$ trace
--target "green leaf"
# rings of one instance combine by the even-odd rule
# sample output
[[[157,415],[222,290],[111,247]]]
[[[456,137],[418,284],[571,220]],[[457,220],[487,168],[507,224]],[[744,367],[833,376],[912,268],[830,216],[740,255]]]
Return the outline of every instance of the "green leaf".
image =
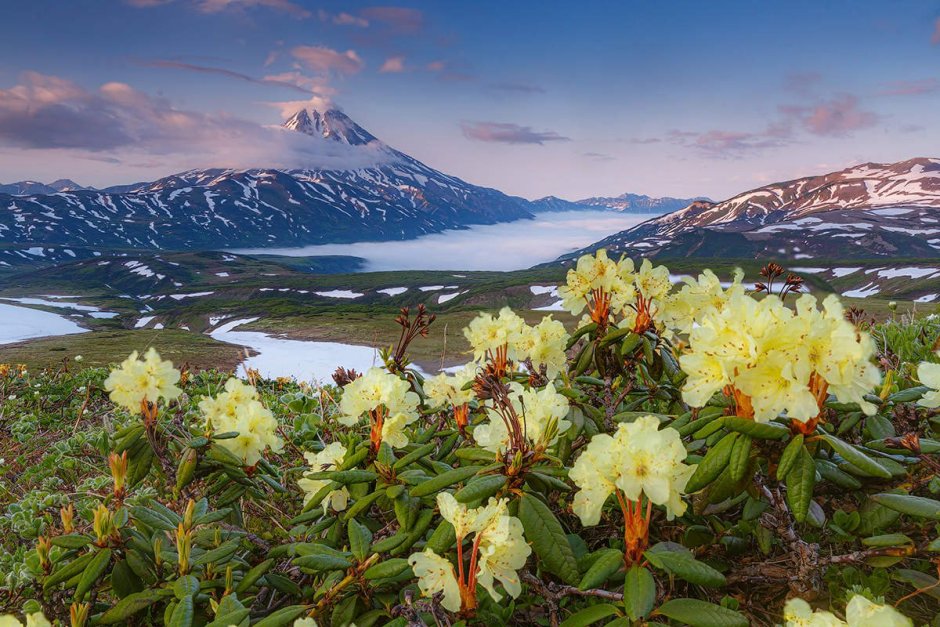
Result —
[[[350,550],[357,559],[361,561],[365,559],[370,552],[370,547],[373,535],[370,530],[356,520],[351,518],[348,523],[347,528]]]
[[[281,609],[266,617],[253,625],[253,627],[283,627],[290,624],[313,606],[306,605],[293,605]]]
[[[934,577],[928,574],[918,571],[907,569],[899,569],[893,573],[895,577],[913,586],[934,599],[940,599],[940,582]]]
[[[447,471],[415,486],[411,490],[411,495],[415,497],[422,497],[430,495],[457,483],[464,481],[477,474],[484,467],[480,466],[466,466]]]
[[[97,619],[97,623],[104,624],[126,624],[130,617],[162,599],[163,595],[158,591],[153,589],[149,589],[138,593],[131,594],[121,600]]]
[[[76,601],[81,601],[85,595],[104,573],[110,562],[112,551],[109,549],[100,549],[91,559],[85,568],[76,588],[74,597]]]
[[[621,613],[618,607],[609,603],[601,603],[586,608],[571,616],[561,623],[561,627],[582,627],[590,625],[610,616],[617,616]]]
[[[875,502],[896,511],[916,517],[934,520],[940,520],[940,501],[928,498],[902,494],[881,493],[873,495],[869,498]]]
[[[52,587],[60,583],[68,580],[81,573],[96,554],[93,552],[89,552],[64,565],[50,574],[43,582],[43,590],[47,590]]]
[[[646,568],[635,564],[626,572],[624,587],[624,603],[627,614],[632,621],[637,621],[648,616],[652,610],[656,600],[656,585],[652,573]]]
[[[323,553],[303,556],[293,560],[294,564],[304,570],[316,572],[331,570],[345,570],[353,565],[347,558]]]
[[[816,467],[812,456],[806,449],[802,448],[798,459],[793,465],[786,478],[787,491],[786,500],[796,520],[801,523],[805,521],[809,510],[809,504],[812,497],[815,481]]]
[[[165,627],[191,627],[194,615],[194,601],[192,597],[187,597],[179,601]]]
[[[202,565],[212,563],[218,565],[222,565],[230,561],[239,548],[240,543],[240,539],[232,539],[223,543],[218,547],[205,552],[200,555],[193,560],[194,565]]]
[[[752,443],[752,436],[742,433],[735,442],[729,462],[730,476],[731,480],[735,482],[740,481],[745,475],[748,468]]]
[[[197,578],[191,575],[187,575],[182,577],[181,577],[174,582],[173,591],[177,599],[182,600],[196,595],[200,589],[200,584]]]
[[[376,542],[371,548],[371,553],[381,553],[390,551],[408,539],[408,533],[399,531],[401,532],[385,538]]]
[[[275,563],[275,559],[268,559],[261,562],[246,572],[235,588],[235,592],[239,594],[243,593],[249,589],[256,583],[258,579],[266,573]]]
[[[559,522],[548,506],[536,497],[524,493],[519,502],[519,511],[518,516],[522,523],[527,538],[546,569],[570,585],[577,585],[580,576],[575,555]]]
[[[367,483],[375,480],[378,476],[375,472],[363,470],[347,470],[343,471],[328,471],[304,474],[307,479],[322,479],[334,481],[341,484],[348,485],[359,483]]]
[[[368,580],[380,579],[394,577],[399,575],[410,569],[408,560],[403,558],[392,558],[372,566],[363,573],[363,577]]]
[[[887,479],[891,479],[891,472],[885,468],[873,459],[853,446],[833,436],[824,433],[821,438],[829,444],[833,450],[851,464],[864,472],[876,477]]]
[[[776,473],[776,477],[778,481],[783,481],[789,472],[793,465],[799,458],[800,454],[803,449],[804,435],[799,433],[788,443],[783,452],[779,461]]]
[[[89,536],[81,534],[71,534],[54,537],[51,540],[52,545],[68,549],[78,549],[88,545],[93,541],[93,538]]]
[[[483,500],[494,495],[507,484],[507,476],[500,474],[477,477],[468,482],[464,487],[455,493],[455,499],[461,503],[469,503],[474,501]]]
[[[735,442],[739,435],[737,432],[731,432],[723,437],[715,446],[711,448],[697,466],[686,487],[686,492],[691,494],[704,488],[716,479],[728,464]]]
[[[393,466],[394,470],[399,470],[405,468],[413,462],[423,458],[430,454],[435,449],[436,445],[435,443],[430,443],[419,447],[413,451],[405,455],[395,462]]]
[[[708,602],[686,598],[678,598],[667,601],[656,610],[655,614],[662,615],[692,627],[748,627],[749,621],[740,613]]]
[[[815,461],[816,467],[820,475],[825,479],[843,488],[852,490],[860,488],[862,485],[860,481],[851,475],[844,472],[833,463],[827,460],[817,459]]]
[[[594,561],[581,580],[578,586],[579,590],[585,590],[602,586],[608,579],[611,576],[624,566],[624,555],[622,551],[615,549],[602,549]]]
[[[863,545],[871,547],[894,547],[914,544],[913,540],[909,537],[903,534],[895,533],[864,538],[861,540]]]
[[[653,549],[645,551],[644,555],[652,565],[675,575],[691,583],[705,586],[718,587],[726,585],[726,579],[724,575],[710,566],[695,559],[691,553],[686,551],[658,550]]]
[[[772,422],[764,423],[757,422],[752,419],[731,416],[724,419],[724,427],[732,431],[743,433],[753,438],[760,439],[781,439],[789,433],[789,429],[781,424]]]

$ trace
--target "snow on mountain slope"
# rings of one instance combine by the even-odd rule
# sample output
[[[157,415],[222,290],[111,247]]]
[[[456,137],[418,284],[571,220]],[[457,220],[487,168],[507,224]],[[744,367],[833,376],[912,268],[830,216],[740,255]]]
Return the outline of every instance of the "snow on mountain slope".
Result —
[[[865,164],[820,176],[807,177],[770,185],[746,192],[719,203],[696,201],[682,209],[613,235],[584,250],[601,248],[643,256],[760,257],[810,258],[815,257],[940,257],[940,159],[918,158],[892,164]]]
[[[668,213],[680,209],[701,198],[691,199],[684,199],[669,197],[653,197],[637,194],[626,193],[615,197],[593,197],[576,201],[577,204],[595,208],[631,213]]]
[[[531,217],[527,201],[444,174],[384,144],[339,110],[299,112],[283,125],[284,137],[305,156],[310,165],[299,169],[195,169],[148,183],[121,188],[18,195],[0,193],[0,242],[24,250],[44,246],[169,249],[214,249],[236,246],[296,246],[319,243],[413,238],[422,234],[473,224],[487,224]]]

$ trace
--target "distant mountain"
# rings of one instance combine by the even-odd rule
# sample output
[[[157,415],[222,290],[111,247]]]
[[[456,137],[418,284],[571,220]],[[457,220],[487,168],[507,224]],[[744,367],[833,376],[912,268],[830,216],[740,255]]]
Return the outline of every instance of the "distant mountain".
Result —
[[[7,184],[0,184],[0,194],[19,195],[30,195],[53,194],[58,192],[91,189],[82,186],[69,179],[59,179],[48,184],[34,181],[23,181]]]
[[[697,201],[678,211],[653,219],[609,237],[565,258],[601,248],[631,255],[665,257],[811,258],[938,257],[940,253],[940,159],[918,158],[891,164],[869,163],[819,176],[811,176],[757,188],[719,203]]]
[[[940,257],[940,159],[917,158],[890,164],[869,163],[819,176],[811,176],[757,188],[719,203],[698,200],[678,211],[650,220],[609,237],[565,258],[571,258],[583,252],[605,248],[612,252],[649,257],[715,257],[808,259],[813,258]]]
[[[699,198],[684,199],[669,197],[658,198],[649,196],[629,193],[614,197],[593,197],[575,201],[576,204],[596,209],[604,209],[628,213],[645,213],[650,214],[655,213],[659,214],[672,212],[687,206],[693,201],[709,199],[699,197]]]
[[[284,140],[301,149],[311,164],[301,169],[209,169],[188,171],[145,184],[115,187],[104,190],[50,191],[44,188],[21,195],[0,192],[0,245],[14,244],[23,250],[59,246],[113,249],[213,249],[232,247],[298,246],[321,243],[412,238],[423,234],[475,224],[488,224],[531,217],[529,201],[477,186],[438,171],[386,145],[339,110],[332,109],[324,112],[300,110],[283,125]]]
[[[537,212],[555,212],[568,211],[591,210],[596,208],[575,202],[552,196],[547,196],[531,201],[531,210]]]

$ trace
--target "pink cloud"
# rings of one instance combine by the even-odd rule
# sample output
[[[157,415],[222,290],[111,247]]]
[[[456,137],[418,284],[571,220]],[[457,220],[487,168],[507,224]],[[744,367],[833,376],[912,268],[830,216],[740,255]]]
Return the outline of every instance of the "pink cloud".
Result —
[[[322,46],[296,46],[291,50],[291,54],[300,64],[309,69],[323,73],[354,74],[364,69],[364,62],[353,49],[341,52]]]
[[[938,18],[935,23],[934,27],[934,31],[932,35],[931,42],[934,45],[940,45],[940,18]]]
[[[197,10],[204,13],[217,13],[225,11],[237,11],[255,8],[267,8],[286,13],[299,18],[306,18],[311,16],[310,11],[288,0],[183,0],[184,4],[189,4]],[[174,3],[178,0],[125,0],[126,4],[139,8],[147,8]]]
[[[879,93],[881,95],[921,95],[936,92],[940,87],[940,81],[935,78],[930,78],[921,80],[905,81],[896,81],[886,84]]]
[[[570,141],[570,138],[561,135],[553,131],[536,131],[528,126],[523,126],[511,123],[485,122],[466,122],[461,124],[464,136],[474,140],[495,143],[520,144],[533,144],[542,145],[547,142]]]
[[[442,71],[446,68],[446,64],[443,60],[439,60],[428,63],[426,66],[428,70],[434,72]]]
[[[405,71],[404,56],[395,56],[387,59],[379,69],[379,73],[400,73]]]
[[[416,9],[402,7],[384,6],[377,6],[359,10],[359,15],[367,20],[382,23],[392,30],[400,34],[414,34],[422,29],[424,20],[423,13]]]
[[[779,108],[785,115],[797,120],[808,133],[821,136],[846,136],[855,131],[873,126],[879,121],[879,116],[872,112],[859,109],[858,98],[849,94],[842,94],[828,101],[824,101],[811,106],[786,106]]]

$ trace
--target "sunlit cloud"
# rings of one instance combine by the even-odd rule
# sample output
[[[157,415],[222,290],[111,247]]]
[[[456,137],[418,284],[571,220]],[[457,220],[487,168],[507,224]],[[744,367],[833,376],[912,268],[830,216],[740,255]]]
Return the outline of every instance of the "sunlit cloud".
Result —
[[[848,94],[841,94],[829,100],[808,106],[784,106],[780,108],[781,112],[796,119],[805,131],[814,135],[836,137],[846,136],[855,131],[871,127],[879,121],[880,117],[873,112],[860,109],[858,97]]]
[[[395,56],[387,58],[383,64],[379,69],[379,73],[400,73],[405,71],[404,56]]]
[[[934,45],[940,45],[940,18],[937,19],[934,25],[934,30],[932,35],[931,42]]]
[[[359,12],[359,16],[371,22],[381,23],[389,29],[399,34],[415,34],[423,28],[424,22],[423,13],[419,10],[411,8],[388,6],[377,6],[363,9]]]
[[[200,12],[209,14],[227,11],[243,11],[247,9],[260,8],[271,9],[291,15],[298,18],[306,18],[312,15],[307,9],[288,0],[125,0],[126,4],[139,8],[150,8],[163,5],[174,4],[182,4],[191,6]]]
[[[282,87],[302,92],[311,92],[314,85],[304,86],[298,78],[299,73],[267,76],[259,78],[224,68],[199,65],[180,61],[164,59],[154,59],[141,62],[144,66],[149,67],[181,70],[205,74],[212,74],[262,85]]]
[[[362,70],[364,66],[364,62],[355,51],[350,49],[345,52],[340,52],[324,46],[318,46],[300,45],[291,49],[292,56],[304,67],[311,70],[324,73],[354,74]]]
[[[548,142],[570,141],[570,138],[561,135],[553,131],[536,131],[528,126],[523,126],[512,123],[486,122],[463,122],[461,126],[464,136],[469,139],[486,142],[513,144],[533,144],[542,145]]]
[[[894,81],[885,85],[879,93],[881,95],[893,96],[912,95],[920,95],[932,93],[940,90],[940,80],[933,78],[908,81]]]

